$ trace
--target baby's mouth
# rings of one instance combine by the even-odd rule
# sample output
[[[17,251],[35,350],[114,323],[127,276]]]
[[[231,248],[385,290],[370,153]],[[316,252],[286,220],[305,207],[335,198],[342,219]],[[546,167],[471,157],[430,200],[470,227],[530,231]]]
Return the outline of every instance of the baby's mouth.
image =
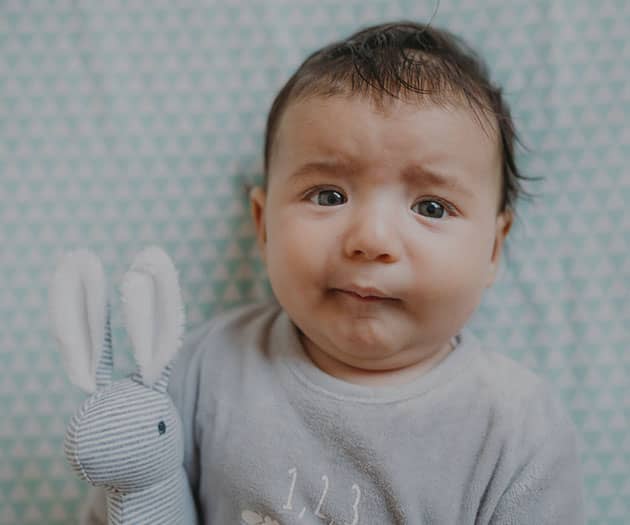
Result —
[[[368,303],[372,303],[387,302],[397,300],[394,298],[385,296],[378,292],[373,295],[365,291],[358,292],[353,290],[334,288],[332,291],[343,296],[359,302]]]

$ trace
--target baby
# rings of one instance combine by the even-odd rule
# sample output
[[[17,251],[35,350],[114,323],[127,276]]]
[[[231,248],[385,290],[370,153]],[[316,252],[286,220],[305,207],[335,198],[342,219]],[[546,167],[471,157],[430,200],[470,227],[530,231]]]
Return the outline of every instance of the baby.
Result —
[[[370,27],[309,56],[278,94],[269,113],[265,138],[263,186],[251,190],[250,199],[257,240],[275,298],[265,303],[244,306],[215,317],[189,334],[173,370],[169,389],[184,423],[186,468],[203,524],[320,524],[333,525],[444,524],[584,524],[582,476],[574,425],[549,384],[523,366],[480,344],[466,325],[496,276],[504,242],[511,227],[522,178],[514,162],[515,131],[502,91],[491,83],[484,63],[462,41],[445,31],[408,22]]]

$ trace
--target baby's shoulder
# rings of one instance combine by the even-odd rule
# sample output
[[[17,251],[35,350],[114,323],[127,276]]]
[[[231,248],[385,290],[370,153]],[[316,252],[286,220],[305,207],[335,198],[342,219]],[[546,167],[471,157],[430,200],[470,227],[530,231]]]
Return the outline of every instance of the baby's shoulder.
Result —
[[[482,387],[496,399],[508,402],[520,402],[524,399],[537,395],[544,386],[546,382],[542,376],[524,364],[505,354],[483,345],[477,356],[476,377]]]
[[[244,359],[246,354],[252,350],[260,348],[265,336],[274,320],[281,311],[277,302],[271,300],[263,302],[242,305],[217,314],[187,331],[180,351],[173,364],[173,375],[186,381],[211,381],[220,375],[224,377],[232,370],[236,369],[240,360]]]
[[[495,350],[483,347],[479,353],[474,375],[474,383],[477,394],[486,404],[493,421],[506,432],[513,432],[536,439],[543,439],[545,434],[561,428],[572,430],[573,425],[559,392],[553,384],[540,372],[536,372],[517,360]]]
[[[187,332],[183,346],[182,352],[198,352],[205,353],[212,352],[214,347],[236,344],[240,344],[257,336],[261,330],[265,330],[268,325],[280,312],[280,306],[273,300],[268,301],[246,304],[221,312],[204,321]]]

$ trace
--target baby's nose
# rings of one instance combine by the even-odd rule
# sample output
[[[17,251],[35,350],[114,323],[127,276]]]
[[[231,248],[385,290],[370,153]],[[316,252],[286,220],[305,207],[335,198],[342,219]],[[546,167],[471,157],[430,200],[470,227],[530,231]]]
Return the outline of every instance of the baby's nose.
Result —
[[[389,263],[399,260],[401,253],[401,247],[400,232],[395,223],[395,217],[390,214],[388,215],[384,209],[361,210],[354,214],[346,230],[344,238],[344,251],[346,256],[350,258],[359,258]]]

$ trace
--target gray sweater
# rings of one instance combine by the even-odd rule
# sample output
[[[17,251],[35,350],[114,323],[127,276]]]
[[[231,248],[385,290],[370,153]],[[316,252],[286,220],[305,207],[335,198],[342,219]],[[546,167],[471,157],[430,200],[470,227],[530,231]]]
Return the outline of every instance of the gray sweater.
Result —
[[[574,424],[548,383],[508,357],[484,348],[467,328],[456,337],[456,348],[432,370],[400,387],[370,387],[347,383],[330,376],[314,366],[301,348],[296,327],[275,301],[262,304],[244,306],[218,316],[189,333],[173,369],[169,389],[182,418],[185,437],[185,465],[203,522],[215,525],[251,524],[280,525],[305,524],[350,525],[427,524],[486,524],[579,525],[584,523],[583,479]]]

